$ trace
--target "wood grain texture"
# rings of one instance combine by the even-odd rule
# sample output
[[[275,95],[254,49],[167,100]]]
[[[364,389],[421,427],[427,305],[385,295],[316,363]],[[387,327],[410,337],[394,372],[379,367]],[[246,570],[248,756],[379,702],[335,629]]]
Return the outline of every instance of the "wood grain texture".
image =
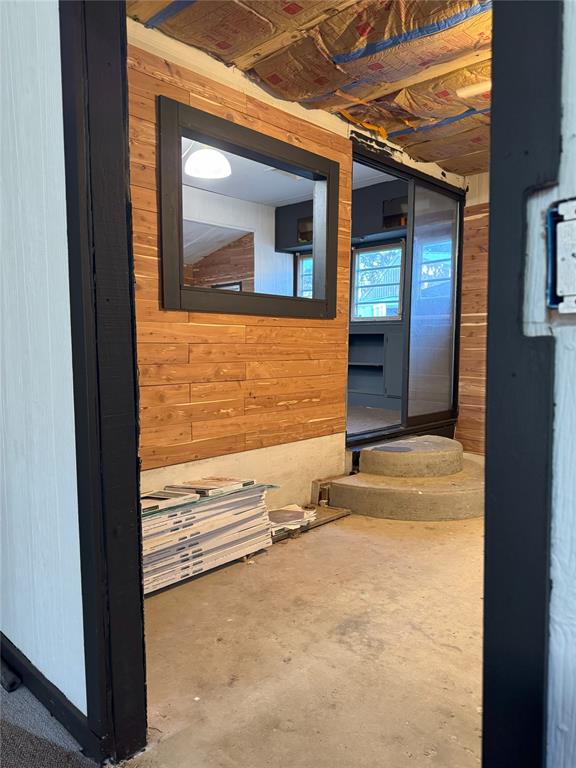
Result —
[[[465,208],[464,219],[462,279],[462,303],[460,347],[459,402],[459,414],[455,437],[462,442],[465,450],[474,453],[484,453],[486,369],[487,293],[488,271],[488,241],[489,207],[487,203]]]
[[[242,291],[254,292],[254,234],[251,232],[213,252],[191,265],[184,265],[184,281],[186,285],[209,288],[219,285],[240,282]]]
[[[140,385],[142,469],[147,469],[316,437],[345,431],[345,402],[347,367],[351,178],[351,144],[347,139],[130,45],[128,54],[131,172],[136,298],[137,341]],[[337,316],[332,321],[171,311],[161,309],[157,166],[156,98],[160,94],[327,157],[340,163]]]

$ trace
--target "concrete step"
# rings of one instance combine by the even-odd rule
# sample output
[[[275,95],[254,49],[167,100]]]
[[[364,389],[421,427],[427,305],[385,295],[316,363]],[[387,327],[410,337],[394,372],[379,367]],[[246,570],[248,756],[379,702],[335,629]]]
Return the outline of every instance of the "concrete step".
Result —
[[[428,435],[408,437],[390,441],[380,445],[360,450],[360,472],[395,477],[431,477],[451,475],[463,471],[463,447],[458,441],[439,436]]]
[[[463,469],[455,474],[438,476],[414,477],[396,477],[362,472],[332,481],[330,487],[330,505],[352,509],[353,513],[374,517],[402,520],[437,521],[462,519],[482,516],[484,503],[484,457],[464,453]]]

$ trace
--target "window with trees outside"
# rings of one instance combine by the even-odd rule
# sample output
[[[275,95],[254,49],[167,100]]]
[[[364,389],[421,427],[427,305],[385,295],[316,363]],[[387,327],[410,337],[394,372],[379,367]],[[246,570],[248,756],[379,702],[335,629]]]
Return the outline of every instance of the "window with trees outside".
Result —
[[[438,241],[432,241],[422,245],[420,262],[419,293],[421,299],[451,299],[452,283],[453,243],[450,238]]]
[[[402,293],[404,262],[404,242],[402,241],[367,249],[355,250],[353,261],[353,289],[351,319],[355,321],[372,320],[400,320],[402,315]]]
[[[297,279],[296,294],[298,297],[309,298],[313,298],[313,257],[310,255],[297,254]]]

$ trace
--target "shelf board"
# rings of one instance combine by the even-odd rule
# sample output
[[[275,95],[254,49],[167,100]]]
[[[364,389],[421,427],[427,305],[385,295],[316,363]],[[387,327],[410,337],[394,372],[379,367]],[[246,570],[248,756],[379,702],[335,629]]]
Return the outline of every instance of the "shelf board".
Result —
[[[380,363],[362,362],[357,362],[349,361],[348,366],[367,367],[382,368],[383,370],[384,365]]]
[[[375,321],[371,320],[361,321],[352,321],[351,319],[349,329],[349,336],[362,335],[368,336],[369,335],[384,336],[386,332],[393,328],[402,328],[402,321],[393,320],[383,321]]]
[[[400,228],[384,230],[379,232],[362,235],[352,235],[352,245],[357,248],[372,247],[377,247],[380,243],[384,244],[388,241],[401,239],[407,236],[407,227],[400,227]]]

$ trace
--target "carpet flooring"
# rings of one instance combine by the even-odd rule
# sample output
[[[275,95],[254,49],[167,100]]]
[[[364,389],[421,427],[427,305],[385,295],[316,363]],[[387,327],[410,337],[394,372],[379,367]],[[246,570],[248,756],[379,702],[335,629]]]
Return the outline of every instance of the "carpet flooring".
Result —
[[[3,768],[96,768],[96,764],[81,753],[79,745],[51,714],[25,687],[22,686],[10,694],[0,687],[0,763]]]

